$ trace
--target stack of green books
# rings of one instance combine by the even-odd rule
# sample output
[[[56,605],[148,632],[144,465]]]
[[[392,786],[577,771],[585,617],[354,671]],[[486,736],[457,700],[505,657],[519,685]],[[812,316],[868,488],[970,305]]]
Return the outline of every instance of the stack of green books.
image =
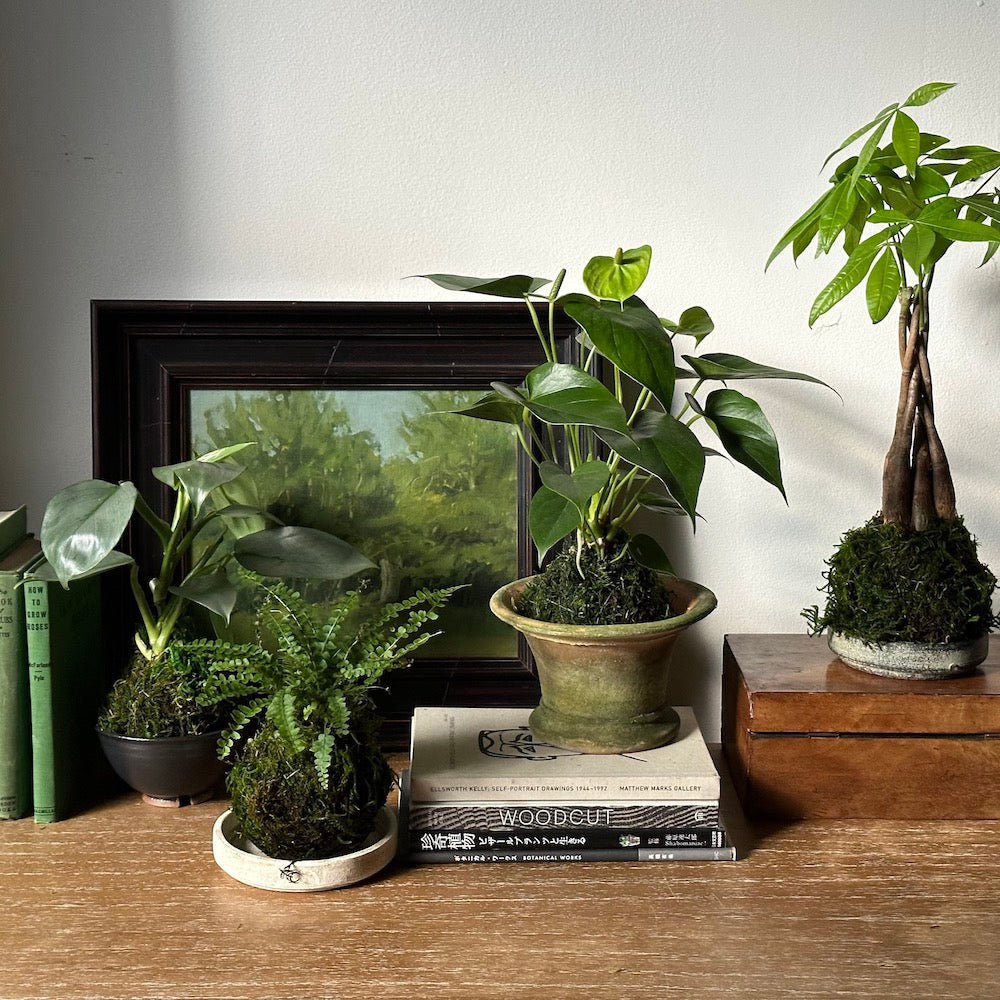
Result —
[[[401,853],[414,863],[441,863],[734,860],[737,855],[722,824],[719,808],[720,780],[691,708],[678,708],[682,726],[675,743],[654,750],[614,755],[581,754],[534,741],[528,723],[529,709],[417,708],[413,717],[410,767],[400,782]]]

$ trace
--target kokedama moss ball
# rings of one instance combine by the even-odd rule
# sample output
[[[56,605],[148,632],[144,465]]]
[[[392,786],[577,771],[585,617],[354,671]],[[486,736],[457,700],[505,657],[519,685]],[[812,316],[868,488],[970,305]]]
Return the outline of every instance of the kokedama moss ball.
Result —
[[[627,542],[623,539],[620,543],[610,545],[602,554],[590,546],[584,549],[578,569],[575,545],[566,545],[524,591],[517,603],[516,611],[524,616],[553,623],[583,625],[625,624],[661,620],[673,614],[667,594],[654,571],[637,563],[627,550]]]
[[[821,614],[816,606],[803,612],[814,632],[829,630],[872,643],[898,641],[938,643],[964,641],[990,631],[997,623],[991,600],[997,581],[992,572],[978,560],[976,543],[960,518],[935,520],[923,531],[907,531],[876,516],[863,526],[846,532],[838,549],[827,563],[826,581],[827,605]]]
[[[384,805],[394,778],[379,745],[375,722],[363,726],[358,719],[355,730],[335,742],[327,789],[322,787],[310,752],[294,753],[270,724],[252,738],[230,773],[226,784],[232,797],[232,808],[240,832],[268,856],[293,860],[312,860],[337,856],[355,850],[372,832],[379,809]]]

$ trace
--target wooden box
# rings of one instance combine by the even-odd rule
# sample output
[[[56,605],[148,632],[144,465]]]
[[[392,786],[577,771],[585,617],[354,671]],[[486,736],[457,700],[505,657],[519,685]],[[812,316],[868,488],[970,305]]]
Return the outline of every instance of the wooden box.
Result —
[[[846,666],[831,653],[824,638],[805,635],[727,635],[724,647],[722,733],[723,747],[737,790],[748,813],[786,818],[830,817],[947,819],[960,818],[1000,818],[1000,638],[991,638],[990,655],[974,675],[941,681],[902,681],[870,675]]]

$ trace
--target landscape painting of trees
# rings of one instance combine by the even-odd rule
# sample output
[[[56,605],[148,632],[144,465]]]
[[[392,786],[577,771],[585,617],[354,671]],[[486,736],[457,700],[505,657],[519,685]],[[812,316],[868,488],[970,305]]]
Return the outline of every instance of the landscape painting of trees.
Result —
[[[453,597],[440,622],[445,633],[424,649],[424,656],[439,658],[515,657],[517,637],[489,612],[487,602],[494,590],[517,576],[517,479],[515,438],[509,425],[470,419],[448,412],[480,395],[475,391],[388,389],[311,389],[237,390],[192,390],[189,404],[193,454],[244,441],[258,442],[240,455],[260,503],[282,521],[321,528],[348,540],[379,566],[364,584],[384,602],[411,594],[417,588],[468,584]]]

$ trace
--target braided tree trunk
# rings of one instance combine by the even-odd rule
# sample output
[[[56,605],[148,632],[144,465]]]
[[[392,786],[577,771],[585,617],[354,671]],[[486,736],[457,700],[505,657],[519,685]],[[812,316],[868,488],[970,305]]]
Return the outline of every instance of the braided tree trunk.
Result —
[[[955,495],[948,461],[935,424],[931,376],[927,353],[929,327],[928,294],[932,276],[932,271],[925,280],[902,292],[899,325],[899,350],[902,369],[894,435],[884,463],[883,476],[882,516],[885,523],[894,523],[905,529],[923,531],[934,518],[952,519],[956,518]]]

